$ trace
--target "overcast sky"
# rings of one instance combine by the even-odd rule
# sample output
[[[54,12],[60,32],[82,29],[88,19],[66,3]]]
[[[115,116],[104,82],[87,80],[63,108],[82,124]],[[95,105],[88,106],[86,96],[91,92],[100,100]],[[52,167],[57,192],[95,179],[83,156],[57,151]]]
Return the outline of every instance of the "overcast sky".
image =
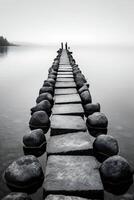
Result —
[[[11,41],[22,41],[36,43],[56,43],[62,41],[67,41],[69,42],[86,44],[91,43],[95,44],[102,43],[102,44],[109,43],[134,44],[134,0],[0,0],[0,35],[4,35],[8,39]]]

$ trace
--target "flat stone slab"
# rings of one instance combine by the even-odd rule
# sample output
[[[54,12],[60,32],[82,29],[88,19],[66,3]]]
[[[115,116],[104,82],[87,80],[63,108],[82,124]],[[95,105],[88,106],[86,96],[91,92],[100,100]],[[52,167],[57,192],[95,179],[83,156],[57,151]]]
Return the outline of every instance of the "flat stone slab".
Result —
[[[70,74],[71,75],[57,75],[57,78],[74,78],[74,76]]]
[[[47,200],[90,200],[92,199],[81,198],[83,197],[72,196],[58,195],[49,195],[44,199]],[[98,199],[96,199],[96,200],[100,200]],[[95,199],[94,199],[94,200],[95,200]]]
[[[69,64],[59,64],[59,69],[62,68],[71,68],[72,70],[72,66]]]
[[[76,83],[74,81],[70,82],[65,81],[63,82],[56,82],[55,87],[56,88],[76,88]]]
[[[51,122],[51,135],[57,135],[69,133],[81,131],[85,132],[87,130],[85,122],[82,118],[83,117],[77,116],[73,116],[69,115],[71,116],[65,115],[52,115]]]
[[[55,98],[55,102],[56,104],[71,103],[81,103],[81,100],[79,94],[68,94],[64,95],[55,95],[54,100]]]
[[[59,82],[73,82],[74,80],[74,78],[57,78],[56,81]]]
[[[93,145],[92,147],[93,141],[92,136],[88,135],[90,134],[86,132],[77,132],[75,133],[71,133],[55,136],[50,137],[49,141],[47,145],[47,155],[93,155]]]
[[[61,89],[63,88],[59,89],[55,89],[55,95],[66,94],[76,94],[77,92],[76,88],[67,88]]]
[[[57,75],[73,75],[73,72],[62,72],[58,71]]]
[[[82,197],[95,198],[103,198],[103,187],[100,176],[98,168],[99,168],[99,165],[94,156],[71,156],[53,155],[48,157],[48,158],[45,177],[44,188],[46,194],[50,194],[73,195]]]
[[[58,70],[58,72],[72,72],[72,68],[69,68],[65,67],[67,68],[63,67],[65,68],[61,67],[63,68],[60,67]]]
[[[82,104],[55,104],[52,110],[52,114],[63,115],[79,115],[83,117],[84,115],[84,110],[82,106]]]

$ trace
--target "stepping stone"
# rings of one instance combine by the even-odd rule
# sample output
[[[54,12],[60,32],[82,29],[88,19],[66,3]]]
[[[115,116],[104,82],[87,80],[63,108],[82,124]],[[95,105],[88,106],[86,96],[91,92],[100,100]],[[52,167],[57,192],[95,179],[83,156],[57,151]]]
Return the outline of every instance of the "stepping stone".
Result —
[[[55,104],[52,110],[52,114],[63,115],[75,115],[84,117],[84,111],[82,105],[83,104]]]
[[[58,195],[49,195],[44,199],[47,200],[90,200],[92,199],[81,198],[83,197],[72,196]],[[94,200],[95,200],[95,199],[94,198]]]
[[[65,95],[55,95],[54,99],[55,97],[55,102],[56,104],[71,103],[81,103],[81,100],[79,94],[67,94]]]
[[[64,65],[66,64],[59,64],[59,68],[66,68],[70,69],[68,68],[72,69],[71,65],[69,64]]]
[[[60,68],[59,67],[58,72],[72,72],[72,68]]]
[[[73,116],[69,115],[71,116],[65,115],[52,115],[51,122],[51,135],[54,136],[52,135],[57,135],[69,133],[81,131],[85,131],[84,132],[87,130],[85,122],[82,118],[83,117],[77,116]]]
[[[47,155],[93,155],[93,148],[92,143],[93,145],[93,140],[92,136],[88,135],[90,134],[86,132],[78,132],[74,133],[71,133],[55,136],[50,137],[50,139],[47,145]]]
[[[74,78],[74,76],[70,74],[71,75],[57,75],[57,78]]]
[[[83,197],[92,198],[103,198],[104,193],[102,184],[99,172],[99,165],[94,156],[71,156],[53,155],[48,157],[48,161],[47,162],[45,178],[44,187],[44,191],[46,195],[51,194],[72,195]]]
[[[57,82],[56,81],[55,88],[76,88],[76,83],[74,81],[70,82],[66,82],[68,81],[64,82]]]
[[[59,72],[59,70],[57,75],[73,75],[73,72]]]
[[[55,95],[66,94],[76,94],[77,92],[76,88],[65,88],[63,89],[55,89]]]
[[[74,78],[57,78],[56,81],[59,82],[74,82]]]

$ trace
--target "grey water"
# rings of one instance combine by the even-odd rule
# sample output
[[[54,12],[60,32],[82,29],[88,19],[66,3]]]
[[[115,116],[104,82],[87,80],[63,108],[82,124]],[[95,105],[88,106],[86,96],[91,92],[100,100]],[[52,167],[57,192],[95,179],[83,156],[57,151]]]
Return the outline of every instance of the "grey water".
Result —
[[[59,46],[13,46],[0,51],[0,199],[11,191],[7,187],[2,177],[5,169],[11,162],[23,155],[23,148],[22,141],[23,135],[29,131],[28,123],[30,118],[30,108],[34,106],[39,90],[47,76],[49,67],[51,67],[53,60],[56,56],[56,52]],[[94,103],[99,102],[101,105],[101,110],[108,117],[109,125],[108,134],[114,136],[118,141],[120,149],[119,154],[127,159],[134,169],[134,88],[134,47],[130,46],[72,46],[73,55],[90,84],[90,89]],[[134,199],[134,186],[133,184],[124,195],[118,196],[105,192],[105,199],[113,200],[124,199]],[[36,199],[41,200],[43,191],[41,187],[36,193],[32,195],[33,200]],[[45,169],[45,157],[41,156],[39,159]]]

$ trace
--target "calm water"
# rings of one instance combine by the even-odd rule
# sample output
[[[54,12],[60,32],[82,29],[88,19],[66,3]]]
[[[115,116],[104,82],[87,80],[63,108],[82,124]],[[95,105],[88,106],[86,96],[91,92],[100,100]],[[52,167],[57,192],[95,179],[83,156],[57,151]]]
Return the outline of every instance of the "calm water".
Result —
[[[14,160],[22,155],[23,155],[22,144],[22,138],[25,133],[29,131],[28,124],[30,116],[30,108],[35,105],[35,101],[39,90],[42,85],[44,79],[46,79],[48,74],[48,69],[51,65],[56,53],[58,47],[54,47],[11,47],[0,52],[0,164],[0,172],[1,178],[5,168]],[[129,162],[134,169],[134,144],[133,140],[134,136],[134,80],[133,76],[134,72],[134,48],[130,47],[78,47],[74,46],[72,49],[74,53],[74,57],[79,65],[91,86],[90,87],[91,95],[92,93],[93,102],[99,102],[101,105],[101,111],[105,113],[109,120],[109,134],[110,134],[117,138],[120,148],[120,155],[124,156]],[[105,199],[113,200],[120,199],[134,199],[134,187],[133,184],[125,196],[118,196],[118,197],[108,193],[105,194]],[[2,179],[0,181],[0,198],[9,193],[9,191]],[[33,199],[42,200],[42,187],[37,193],[32,195]],[[45,155],[39,158],[43,166],[45,166]]]

